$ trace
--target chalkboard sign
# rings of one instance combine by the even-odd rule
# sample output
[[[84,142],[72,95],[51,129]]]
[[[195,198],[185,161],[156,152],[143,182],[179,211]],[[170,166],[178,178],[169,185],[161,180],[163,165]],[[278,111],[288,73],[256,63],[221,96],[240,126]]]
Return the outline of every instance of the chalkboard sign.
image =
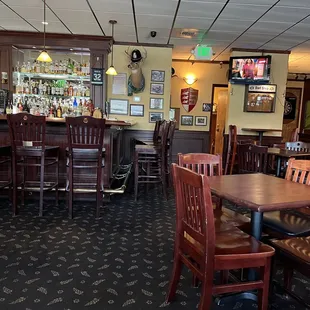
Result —
[[[103,85],[103,69],[97,68],[92,68],[91,81],[92,84],[97,85]]]
[[[8,90],[0,89],[0,114],[4,114],[5,113],[5,109],[8,102],[9,93]]]

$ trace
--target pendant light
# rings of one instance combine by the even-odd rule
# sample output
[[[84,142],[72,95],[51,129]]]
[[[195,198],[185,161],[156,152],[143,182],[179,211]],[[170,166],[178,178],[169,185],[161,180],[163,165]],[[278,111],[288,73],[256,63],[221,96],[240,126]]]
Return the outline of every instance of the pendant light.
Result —
[[[45,39],[46,33],[46,23],[47,25],[46,18],[46,0],[43,0],[44,4],[44,18],[43,22],[44,28],[44,48],[42,52],[40,54],[37,59],[37,61],[46,62],[52,62],[52,60],[48,53],[47,54],[46,47]]]
[[[117,75],[117,73],[115,69],[113,64],[114,56],[113,50],[114,40],[114,25],[118,22],[115,20],[110,20],[109,22],[112,26],[112,38],[113,40],[111,50],[111,65],[106,72],[107,75]]]

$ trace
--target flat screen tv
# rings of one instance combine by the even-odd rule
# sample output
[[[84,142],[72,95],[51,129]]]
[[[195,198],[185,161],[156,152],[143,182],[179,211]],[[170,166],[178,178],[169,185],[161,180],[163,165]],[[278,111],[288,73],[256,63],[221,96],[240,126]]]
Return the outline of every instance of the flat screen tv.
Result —
[[[229,79],[230,83],[235,84],[255,84],[270,83],[270,74],[271,56],[246,56],[242,57],[231,57],[229,67]]]

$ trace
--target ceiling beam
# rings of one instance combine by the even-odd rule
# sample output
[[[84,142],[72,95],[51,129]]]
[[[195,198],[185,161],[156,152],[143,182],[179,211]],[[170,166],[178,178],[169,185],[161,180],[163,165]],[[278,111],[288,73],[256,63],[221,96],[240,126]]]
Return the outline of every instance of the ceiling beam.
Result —
[[[131,0],[132,7],[132,11],[133,15],[134,23],[136,38],[137,43],[139,43],[138,29],[137,22],[136,13],[134,0]]]
[[[87,3],[93,15],[93,16],[95,19],[103,35],[106,36],[106,35],[96,15],[89,1],[90,0],[86,0]]]
[[[172,34],[176,20],[180,6],[181,2],[181,0],[178,0],[178,1],[175,13],[173,19],[172,24],[169,35],[168,39],[167,44],[170,44],[170,42]]]
[[[262,49],[256,49],[240,48],[232,48],[231,47],[230,52],[236,51],[247,52],[263,53],[267,53],[284,54],[290,54],[291,52],[287,50],[274,50],[266,49],[268,50]]]

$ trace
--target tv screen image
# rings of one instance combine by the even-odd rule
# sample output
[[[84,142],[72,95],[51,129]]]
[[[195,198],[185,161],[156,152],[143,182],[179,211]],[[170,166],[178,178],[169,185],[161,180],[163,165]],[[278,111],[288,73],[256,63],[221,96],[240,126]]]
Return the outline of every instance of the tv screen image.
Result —
[[[245,57],[230,57],[230,75],[229,79],[231,83],[247,84],[258,83],[263,83],[261,82],[268,83],[270,80],[270,70],[271,56],[260,56],[254,57],[247,56]]]

